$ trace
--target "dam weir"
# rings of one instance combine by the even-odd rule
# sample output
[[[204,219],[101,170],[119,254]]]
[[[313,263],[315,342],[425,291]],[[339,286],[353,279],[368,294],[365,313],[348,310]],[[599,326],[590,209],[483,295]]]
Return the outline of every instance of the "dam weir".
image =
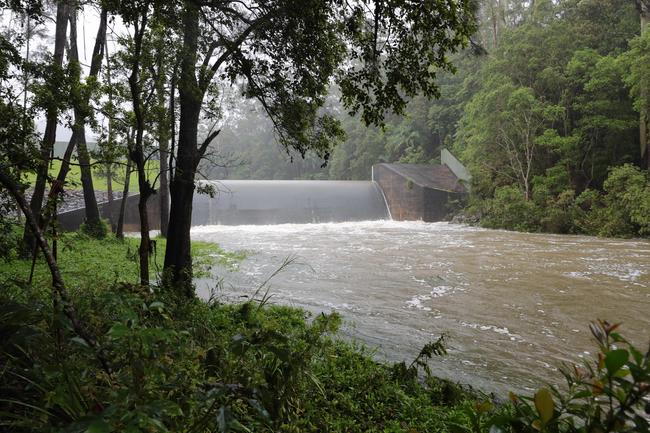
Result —
[[[449,211],[448,204],[462,200],[466,193],[469,176],[462,164],[443,148],[440,165],[379,163],[372,167],[372,181],[288,180],[214,180],[198,181],[193,201],[192,225],[254,225],[326,223],[387,220],[434,222],[444,220]],[[138,205],[139,195],[128,196],[125,214],[125,231],[139,231]],[[59,224],[65,230],[76,230],[85,219],[85,209],[81,208],[59,213]],[[150,229],[160,229],[160,195],[155,193],[148,201]],[[99,203],[101,216],[116,222],[121,200],[115,200],[111,206],[107,203]],[[209,187],[217,193],[213,195],[198,192]]]
[[[296,224],[377,220],[390,219],[390,214],[383,194],[377,183],[373,181],[262,180],[224,180],[220,181],[202,181],[201,186],[211,186],[216,192],[214,199],[206,194],[196,194],[193,203],[192,225],[244,225],[292,223]]]

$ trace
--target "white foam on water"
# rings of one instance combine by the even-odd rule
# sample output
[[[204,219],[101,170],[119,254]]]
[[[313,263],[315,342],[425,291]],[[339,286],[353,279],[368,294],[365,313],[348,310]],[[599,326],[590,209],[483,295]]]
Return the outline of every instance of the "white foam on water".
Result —
[[[470,323],[461,321],[460,324],[465,327],[482,331],[491,331],[501,335],[507,336],[516,339],[512,341],[524,342],[525,340],[519,335],[515,333],[511,333],[507,327],[501,327],[494,325],[484,325],[476,323]]]

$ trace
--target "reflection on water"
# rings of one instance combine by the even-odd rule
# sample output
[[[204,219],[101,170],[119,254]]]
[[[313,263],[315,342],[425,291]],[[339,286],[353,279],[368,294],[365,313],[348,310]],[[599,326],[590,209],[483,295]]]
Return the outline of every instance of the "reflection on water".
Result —
[[[346,333],[378,349],[378,356],[391,360],[411,360],[426,342],[445,332],[450,335],[450,355],[433,361],[432,370],[437,375],[472,384],[487,391],[530,390],[547,381],[559,381],[558,365],[590,356],[594,349],[588,329],[588,321],[598,318],[623,322],[623,333],[638,344],[647,345],[650,334],[650,242],[635,240],[616,240],[577,236],[546,235],[487,230],[443,223],[373,221],[350,223],[248,226],[203,226],[193,228],[192,237],[200,240],[218,242],[227,250],[252,250],[237,272],[215,269],[215,278],[225,276],[224,296],[234,301],[250,295],[289,255],[297,258],[291,266],[272,280],[270,292],[275,303],[299,306],[315,312],[337,310],[347,319]],[[215,280],[204,280],[199,283],[199,292],[205,297]]]

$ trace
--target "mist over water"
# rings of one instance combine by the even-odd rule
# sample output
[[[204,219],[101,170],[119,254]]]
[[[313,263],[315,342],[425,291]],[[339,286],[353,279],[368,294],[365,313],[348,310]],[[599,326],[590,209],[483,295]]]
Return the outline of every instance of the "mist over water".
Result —
[[[334,310],[342,314],[346,322],[344,333],[377,349],[377,357],[393,361],[411,361],[425,343],[445,332],[449,334],[449,356],[435,359],[431,364],[434,374],[503,394],[509,390],[526,392],[547,382],[562,382],[557,367],[563,362],[577,362],[595,352],[588,328],[589,321],[600,318],[623,323],[622,332],[633,341],[645,346],[650,338],[650,242],[638,240],[616,240],[577,236],[530,234],[482,229],[444,223],[368,221],[340,223],[193,227],[192,239],[219,243],[226,250],[247,250],[251,253],[235,272],[214,268],[214,278],[198,281],[198,292],[205,297],[218,278],[224,277],[224,289],[218,294],[228,300],[240,301],[249,296],[291,255],[295,262],[272,280],[269,292],[273,303],[297,306],[316,313]]]

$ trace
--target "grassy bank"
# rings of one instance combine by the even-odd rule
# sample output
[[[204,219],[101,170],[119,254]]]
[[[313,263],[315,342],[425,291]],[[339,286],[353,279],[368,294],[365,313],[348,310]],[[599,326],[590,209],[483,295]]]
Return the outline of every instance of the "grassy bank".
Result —
[[[96,191],[107,191],[107,179],[104,166],[99,164],[93,166],[92,170],[93,176],[93,185]],[[80,169],[79,165],[71,165],[66,178],[67,188],[73,190],[82,190]],[[125,174],[125,165],[121,164],[115,164],[112,169],[113,171],[113,182],[112,186],[114,191],[122,191],[124,186]],[[146,163],[146,169],[149,179],[154,180],[159,172],[159,161],[151,160]],[[58,175],[61,165],[61,161],[53,160],[49,167],[49,175],[54,178]],[[130,192],[135,193],[139,191],[137,175],[134,171],[130,177],[129,188]],[[25,175],[25,182],[33,186],[36,179],[36,174],[30,172]],[[75,160],[73,164],[79,164]]]
[[[80,232],[62,233],[57,239],[58,261],[65,282],[72,289],[97,288],[105,290],[120,284],[135,284],[138,280],[138,254],[139,238],[127,238],[119,240],[112,236],[101,240],[93,239]],[[231,269],[246,257],[245,252],[226,252],[216,244],[204,242],[192,242],[192,249],[195,265],[194,273],[200,276],[206,274],[213,265],[218,264]],[[30,260],[19,260],[14,253],[8,260],[0,260],[0,285],[7,287],[25,287],[29,279],[32,264]],[[150,266],[153,280],[157,279],[162,269],[167,239],[159,237],[154,239],[155,245]],[[34,268],[33,287],[47,287],[50,281],[50,273],[41,255]]]
[[[641,411],[643,386],[649,379],[648,354],[623,350],[625,344],[609,325],[600,325],[602,358],[589,377],[563,394],[540,389],[534,399],[511,396],[512,403],[496,406],[486,397],[429,375],[427,365],[445,352],[441,341],[426,344],[414,362],[387,364],[375,362],[364,350],[335,338],[341,318],[335,314],[312,317],[299,309],[248,302],[232,306],[195,299],[179,299],[172,286],[147,290],[134,284],[138,272],[134,261],[137,239],[93,241],[79,234],[67,234],[60,241],[60,262],[78,317],[95,341],[92,345],[73,331],[68,319],[53,305],[47,275],[39,262],[33,285],[24,282],[31,263],[11,258],[0,266],[2,287],[11,287],[0,295],[0,430],[11,432],[331,432],[581,432],[587,412],[589,425],[603,426],[609,412],[594,407],[606,404],[598,395],[610,395],[622,405],[612,406],[613,415],[624,403],[623,423],[635,422],[628,414]],[[219,259],[228,267],[244,256],[222,251],[215,244],[193,244],[195,261],[208,266]],[[158,240],[157,264],[161,261],[163,240]],[[614,388],[619,377],[631,386]],[[577,426],[571,420],[583,415]],[[628,411],[633,400],[635,412]]]

